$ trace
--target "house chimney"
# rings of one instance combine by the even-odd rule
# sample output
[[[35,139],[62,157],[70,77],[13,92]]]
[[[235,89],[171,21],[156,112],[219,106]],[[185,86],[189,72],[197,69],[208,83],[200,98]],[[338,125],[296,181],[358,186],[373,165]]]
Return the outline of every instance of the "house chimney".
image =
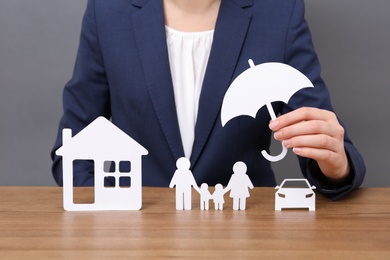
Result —
[[[64,128],[62,132],[62,140],[64,146],[68,141],[70,141],[72,138],[72,130],[69,128]]]

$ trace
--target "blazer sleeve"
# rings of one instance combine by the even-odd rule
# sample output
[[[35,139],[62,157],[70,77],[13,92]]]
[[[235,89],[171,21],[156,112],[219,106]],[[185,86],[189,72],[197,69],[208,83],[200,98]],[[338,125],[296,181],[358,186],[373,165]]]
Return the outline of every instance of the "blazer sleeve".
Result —
[[[286,38],[285,53],[285,62],[294,67],[303,73],[312,81],[314,88],[309,88],[303,89],[295,94],[287,105],[283,108],[283,114],[302,106],[316,107],[327,110],[334,111],[332,107],[329,94],[326,86],[320,75],[321,69],[316,53],[314,49],[309,29],[304,17],[304,4],[302,0],[296,0],[294,9],[291,14],[289,27]],[[305,177],[313,184],[317,187],[318,191],[329,196],[333,200],[337,200],[362,184],[366,170],[364,160],[349,138],[345,130],[344,143],[351,167],[351,178],[347,181],[341,184],[336,185],[329,182],[321,172],[318,166],[313,160],[306,158],[299,158],[301,169]],[[345,128],[344,124],[339,120],[340,124]]]
[[[72,78],[66,85],[63,91],[63,115],[60,121],[56,142],[51,152],[51,157],[53,161],[52,172],[54,178],[58,185],[62,186],[63,182],[62,174],[62,162],[61,157],[55,155],[55,151],[62,145],[62,129],[67,128],[72,129],[72,135],[76,134],[99,116],[104,116],[110,119],[110,97],[108,88],[108,84],[104,67],[104,62],[100,51],[99,44],[98,33],[96,25],[95,13],[93,0],[89,0],[87,6],[83,19],[79,46]],[[80,163],[74,164],[74,173],[73,181],[75,186],[92,186],[94,178],[93,175],[93,164],[86,161]]]

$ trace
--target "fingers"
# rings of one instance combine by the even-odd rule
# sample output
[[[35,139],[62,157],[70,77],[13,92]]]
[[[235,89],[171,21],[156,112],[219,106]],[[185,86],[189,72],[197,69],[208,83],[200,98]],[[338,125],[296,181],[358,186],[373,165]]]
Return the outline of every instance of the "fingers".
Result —
[[[314,148],[310,147],[295,147],[297,148],[293,148],[293,152],[297,155],[307,158],[310,158],[315,160],[318,162],[329,162],[327,161],[335,162],[337,165],[337,161],[341,159],[339,159],[340,155],[336,152],[331,151],[327,149]]]
[[[290,125],[287,126],[278,130],[274,134],[274,138],[277,140],[282,141],[296,136],[309,135],[323,134],[331,136],[338,136],[340,129],[335,129],[332,124],[330,124],[326,121],[314,120],[309,121],[305,121]]]
[[[283,145],[287,148],[292,148],[296,147],[298,148],[309,147],[319,149],[325,149],[329,150],[333,152],[338,152],[340,149],[338,140],[329,136],[325,134],[318,134],[314,135],[302,135],[288,139],[286,139],[282,141]]]
[[[344,133],[344,129],[339,123],[334,113],[324,110],[313,108],[301,108],[294,111],[279,117],[275,120],[271,121],[270,128],[275,132],[274,136],[276,140],[283,141],[297,136],[310,135],[314,135],[321,134],[330,136],[339,139],[343,139]],[[319,140],[327,141],[321,137]]]
[[[271,121],[269,126],[271,130],[275,131],[275,132],[287,126],[296,124],[300,122],[314,120],[326,121],[333,120],[337,120],[336,116],[332,112],[325,110],[321,110],[317,108],[303,107],[286,114],[280,116],[276,119]]]
[[[281,141],[286,148],[293,148],[293,152],[300,156],[313,159],[317,161],[323,173],[329,177],[336,178],[342,177],[349,172],[349,166],[347,157],[344,148],[344,129],[339,123],[337,118],[333,112],[316,108],[310,108],[304,107],[281,116],[276,119],[271,121],[269,126],[271,130],[275,131],[274,135],[275,139]]]
[[[293,152],[297,155],[300,156],[314,159],[318,164],[323,174],[330,178],[334,180],[340,180],[346,178],[350,172],[350,166],[347,157],[345,153],[342,154],[325,149],[320,149],[308,147],[302,147],[304,148],[298,147],[300,148],[293,148]]]

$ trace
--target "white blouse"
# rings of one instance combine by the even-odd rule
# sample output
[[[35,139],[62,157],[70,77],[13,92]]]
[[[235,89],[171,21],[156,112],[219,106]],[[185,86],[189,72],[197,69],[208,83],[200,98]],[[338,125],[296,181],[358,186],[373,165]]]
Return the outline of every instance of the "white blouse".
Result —
[[[195,135],[195,126],[197,117],[199,100],[203,81],[213,39],[214,30],[199,32],[183,32],[175,30],[166,26],[166,32],[170,67],[173,84],[174,95],[178,120],[185,157],[190,158],[193,146]]]

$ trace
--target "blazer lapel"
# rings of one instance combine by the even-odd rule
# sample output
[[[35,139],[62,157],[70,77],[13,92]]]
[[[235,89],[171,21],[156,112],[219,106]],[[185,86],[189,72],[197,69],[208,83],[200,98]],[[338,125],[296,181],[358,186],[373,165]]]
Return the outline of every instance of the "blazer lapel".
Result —
[[[191,158],[192,166],[194,166],[207,141],[209,135],[218,117],[224,95],[232,79],[236,65],[252,16],[241,8],[251,6],[253,0],[222,0],[214,35],[213,43],[200,97],[198,115],[195,132],[195,141]],[[178,158],[184,155],[177,118],[174,96],[167,49],[162,1],[132,0],[133,5],[137,6],[141,9],[132,15],[133,27],[141,59],[142,66],[145,74],[145,78],[154,108],[174,158]]]
[[[174,158],[178,158],[184,155],[177,118],[175,103],[174,98],[173,87],[170,70],[167,48],[163,8],[161,0],[145,1],[147,0],[133,0],[132,4],[141,8],[139,11],[134,13],[132,17],[134,31],[141,59],[142,66],[145,74],[145,78],[153,105],[163,131],[173,154]]]
[[[193,166],[198,159],[200,154],[204,147],[215,123],[217,120],[225,93],[232,80],[233,75],[246,35],[252,16],[241,8],[253,5],[251,0],[244,0],[240,1],[228,0],[222,0],[219,12],[214,35],[212,47],[203,84],[199,105],[198,116],[195,131],[195,141],[191,159]]]

